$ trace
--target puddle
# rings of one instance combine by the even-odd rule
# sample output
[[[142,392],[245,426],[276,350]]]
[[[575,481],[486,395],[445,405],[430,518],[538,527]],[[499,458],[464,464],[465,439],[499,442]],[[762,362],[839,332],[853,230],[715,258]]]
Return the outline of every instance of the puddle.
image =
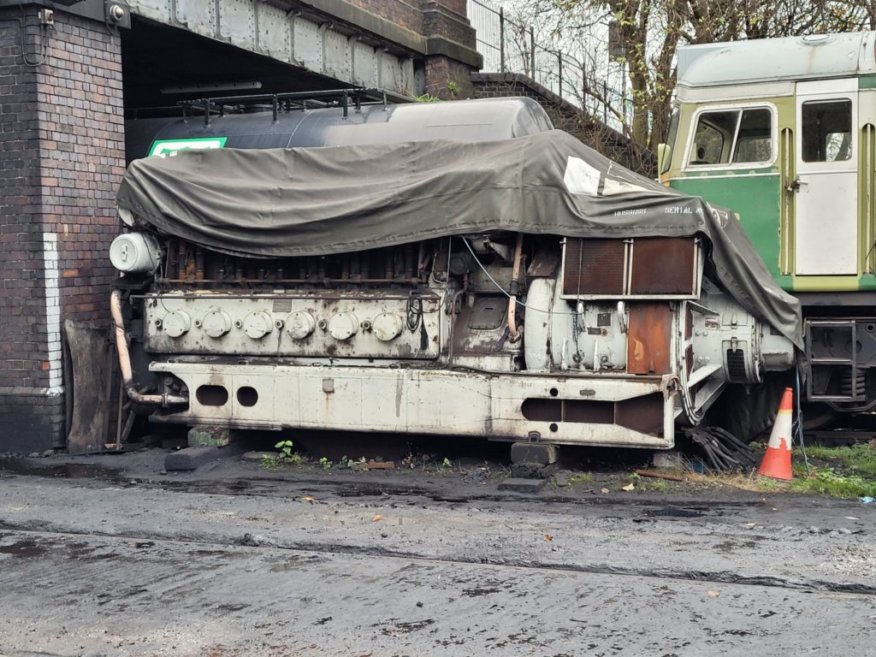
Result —
[[[687,508],[671,507],[664,507],[659,509],[645,510],[644,515],[648,517],[688,518],[693,518],[702,517],[706,514],[701,511]]]
[[[92,463],[70,463],[58,464],[44,463],[30,459],[1,459],[0,464],[0,470],[21,475],[31,475],[44,477],[67,478],[73,479],[82,478],[121,479],[120,470],[106,467]]]
[[[0,554],[7,554],[21,558],[33,558],[41,556],[47,551],[46,548],[40,545],[34,539],[25,539],[9,545],[0,545]]]

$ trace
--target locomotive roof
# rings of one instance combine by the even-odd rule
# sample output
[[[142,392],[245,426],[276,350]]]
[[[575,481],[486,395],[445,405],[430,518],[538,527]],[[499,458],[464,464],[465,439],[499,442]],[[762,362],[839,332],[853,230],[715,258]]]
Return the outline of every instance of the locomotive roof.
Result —
[[[875,32],[856,32],[706,44],[681,47],[678,52],[678,86],[691,88],[816,79],[848,77],[864,74],[876,74]]]

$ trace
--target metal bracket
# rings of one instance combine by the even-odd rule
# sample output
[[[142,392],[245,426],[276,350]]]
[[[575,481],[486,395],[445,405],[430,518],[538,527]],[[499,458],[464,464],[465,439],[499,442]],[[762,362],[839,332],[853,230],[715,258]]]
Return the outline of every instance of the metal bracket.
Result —
[[[37,0],[0,0],[0,8],[11,7],[20,8],[26,6],[40,7],[57,12],[75,15],[109,25],[127,29],[131,29],[131,11],[127,0]]]

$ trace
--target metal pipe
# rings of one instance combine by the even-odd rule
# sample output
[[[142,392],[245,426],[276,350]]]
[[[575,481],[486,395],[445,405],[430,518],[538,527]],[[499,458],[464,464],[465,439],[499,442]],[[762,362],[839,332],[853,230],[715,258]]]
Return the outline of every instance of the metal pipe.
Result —
[[[518,232],[515,249],[512,273],[511,288],[509,297],[508,320],[509,338],[512,343],[519,341],[522,336],[522,332],[518,328],[516,322],[516,308],[518,301],[518,282],[520,275],[522,256],[523,234]]]
[[[130,355],[128,347],[121,307],[122,303],[122,290],[112,290],[110,302],[110,309],[114,327],[115,339],[118,355],[123,387],[129,398],[137,403],[165,406],[188,404],[188,399],[182,396],[163,394],[144,394],[137,391],[134,385]]]
[[[499,33],[500,42],[499,46],[500,58],[500,72],[505,73],[505,23],[504,8],[500,6],[499,11]]]

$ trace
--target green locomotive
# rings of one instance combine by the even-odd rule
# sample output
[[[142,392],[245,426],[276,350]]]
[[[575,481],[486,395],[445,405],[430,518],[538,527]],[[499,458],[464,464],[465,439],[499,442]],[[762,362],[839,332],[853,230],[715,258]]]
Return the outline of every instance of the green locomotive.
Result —
[[[782,287],[800,298],[805,319],[805,350],[810,369],[805,388],[806,398],[836,412],[859,413],[876,408],[876,32],[861,32],[689,46],[679,50],[676,110],[668,143],[659,148],[660,179],[678,190],[735,210],[764,262]]]

